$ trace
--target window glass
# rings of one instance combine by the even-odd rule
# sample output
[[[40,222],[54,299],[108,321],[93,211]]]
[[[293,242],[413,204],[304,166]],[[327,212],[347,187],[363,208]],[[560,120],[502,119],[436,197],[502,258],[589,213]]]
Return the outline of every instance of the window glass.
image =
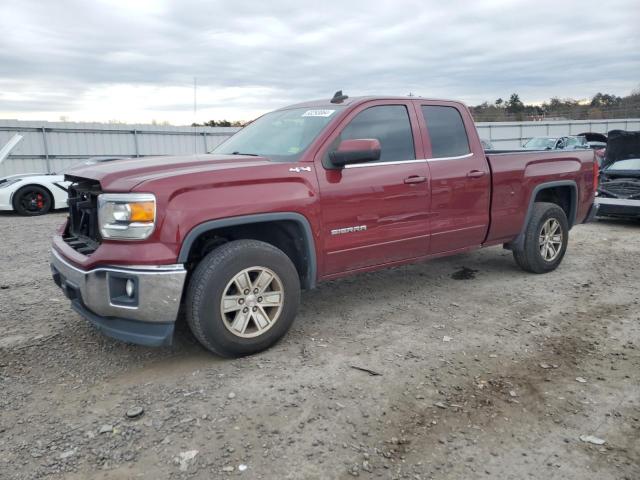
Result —
[[[242,129],[223,143],[214,149],[212,153],[225,154],[240,154],[259,155],[280,161],[297,161],[308,146],[337,114],[342,106],[332,106],[331,109],[319,109],[301,108],[275,111],[266,114]]]
[[[351,139],[378,139],[381,145],[381,151],[380,162],[391,161],[397,161],[415,159],[414,142],[407,107],[400,105],[384,105],[367,108],[361,112],[344,128],[339,137],[336,147],[341,141]]]
[[[456,108],[445,106],[422,106],[422,112],[426,122],[431,142],[433,158],[452,157],[464,155],[470,153],[469,144],[466,131],[460,114]]]

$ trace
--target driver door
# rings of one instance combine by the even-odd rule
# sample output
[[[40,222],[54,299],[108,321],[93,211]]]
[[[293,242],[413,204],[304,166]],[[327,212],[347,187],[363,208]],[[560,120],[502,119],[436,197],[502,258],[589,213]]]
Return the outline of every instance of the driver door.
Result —
[[[409,101],[384,101],[364,104],[345,118],[320,151],[316,160],[321,199],[323,223],[322,239],[324,246],[322,276],[337,276],[341,273],[423,256],[429,253],[429,169],[423,154],[420,133],[413,106]],[[332,168],[327,159],[329,152],[336,150],[341,141],[349,139],[377,139],[381,146],[380,160],[348,165],[340,169]]]

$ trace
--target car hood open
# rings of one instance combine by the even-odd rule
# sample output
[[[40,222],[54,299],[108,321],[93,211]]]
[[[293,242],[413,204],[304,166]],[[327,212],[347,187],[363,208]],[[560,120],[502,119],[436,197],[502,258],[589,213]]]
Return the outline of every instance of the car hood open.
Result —
[[[612,164],[618,161],[627,159],[640,157],[640,131],[627,131],[615,130],[610,132],[609,132],[605,157],[601,167],[603,169]]]

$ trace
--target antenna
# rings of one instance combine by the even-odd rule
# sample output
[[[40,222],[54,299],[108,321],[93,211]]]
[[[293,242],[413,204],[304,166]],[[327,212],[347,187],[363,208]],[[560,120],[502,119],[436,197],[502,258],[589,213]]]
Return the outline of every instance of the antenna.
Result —
[[[331,103],[337,104],[341,103],[348,98],[350,98],[346,95],[343,95],[342,89],[338,91],[336,91],[332,99],[331,98]]]

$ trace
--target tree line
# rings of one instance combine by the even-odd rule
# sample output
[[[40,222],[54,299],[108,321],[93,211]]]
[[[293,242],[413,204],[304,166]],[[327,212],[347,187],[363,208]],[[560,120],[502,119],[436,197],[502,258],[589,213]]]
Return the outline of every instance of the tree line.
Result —
[[[247,122],[243,121],[239,121],[217,120],[210,120],[203,123],[195,123],[195,122],[190,125],[193,127],[199,127],[203,126],[208,127],[241,127],[245,126]]]
[[[588,100],[562,99],[555,97],[539,105],[528,105],[524,104],[517,93],[513,93],[507,100],[500,98],[496,99],[493,103],[485,102],[479,105],[469,107],[476,122],[484,122],[540,120],[562,120],[566,119],[577,120],[627,118],[640,118],[640,88],[633,91],[630,95],[622,97],[606,93],[597,93]]]
[[[490,104],[487,100],[479,105],[469,107],[476,122],[521,121],[552,120],[576,120],[630,118],[640,118],[640,88],[633,91],[630,95],[621,97],[611,94],[599,92],[589,99],[585,100],[578,100],[570,98],[562,99],[554,97],[540,105],[525,104],[517,93],[512,93],[508,99],[499,98]],[[210,120],[203,123],[192,123],[191,127],[242,127],[251,122],[244,121]]]

